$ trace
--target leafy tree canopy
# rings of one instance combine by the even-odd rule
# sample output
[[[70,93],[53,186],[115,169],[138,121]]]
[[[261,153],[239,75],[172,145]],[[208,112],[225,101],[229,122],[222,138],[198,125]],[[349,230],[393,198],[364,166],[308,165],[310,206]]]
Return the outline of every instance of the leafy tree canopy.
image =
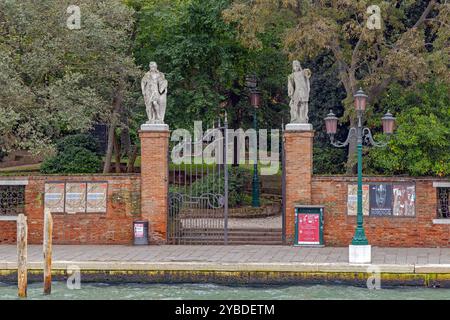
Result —
[[[127,52],[129,37],[133,23],[133,11],[118,0],[108,1],[86,0],[76,2],[81,10],[81,30],[70,30],[66,23],[69,16],[65,11],[74,1],[46,0],[37,1],[27,0],[0,1],[0,81],[0,150],[27,149],[37,152],[46,150],[57,137],[67,133],[83,131],[89,128],[95,121],[109,122],[110,109],[114,88],[120,79],[135,76],[138,72],[131,57]]]
[[[415,176],[431,175],[436,176],[450,176],[450,93],[446,85],[436,81],[433,81],[423,85],[417,90],[411,90],[405,91],[400,85],[393,85],[384,96],[381,103],[386,111],[398,112],[396,133],[390,142],[388,148],[371,148],[369,155],[368,168],[386,174],[407,174]]]

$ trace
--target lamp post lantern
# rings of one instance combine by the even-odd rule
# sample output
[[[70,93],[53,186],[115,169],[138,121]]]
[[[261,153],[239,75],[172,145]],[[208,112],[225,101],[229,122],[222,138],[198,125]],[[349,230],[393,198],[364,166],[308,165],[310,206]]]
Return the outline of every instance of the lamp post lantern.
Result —
[[[370,128],[363,128],[363,115],[366,108],[367,96],[360,87],[354,96],[355,107],[357,115],[357,126],[350,128],[347,138],[344,142],[335,141],[335,136],[337,129],[338,119],[331,110],[325,119],[327,134],[330,136],[331,144],[336,147],[347,147],[351,138],[356,136],[357,140],[357,172],[358,176],[357,189],[357,223],[355,231],[349,250],[349,259],[350,263],[371,263],[371,248],[366,237],[363,222],[363,202],[362,179],[362,151],[363,143],[377,147],[385,147],[388,143],[378,143],[374,141]],[[383,131],[389,138],[393,132],[395,124],[395,118],[388,112],[382,119]]]

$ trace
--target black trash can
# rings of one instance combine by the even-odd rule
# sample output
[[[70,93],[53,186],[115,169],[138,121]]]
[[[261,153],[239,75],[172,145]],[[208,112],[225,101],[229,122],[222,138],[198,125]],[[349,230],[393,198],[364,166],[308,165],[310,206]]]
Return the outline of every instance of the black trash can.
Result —
[[[134,245],[148,245],[148,221],[135,221],[134,220],[133,225]]]

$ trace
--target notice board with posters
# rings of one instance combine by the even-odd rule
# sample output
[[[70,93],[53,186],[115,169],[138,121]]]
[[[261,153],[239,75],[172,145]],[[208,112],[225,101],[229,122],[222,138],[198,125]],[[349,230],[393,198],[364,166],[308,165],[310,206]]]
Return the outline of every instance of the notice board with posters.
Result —
[[[391,183],[373,183],[363,184],[363,214],[374,217],[415,217],[415,203],[416,199],[415,184],[411,182],[395,182]],[[347,215],[356,215],[356,206],[357,202],[356,196],[357,184],[348,184],[347,211]]]
[[[295,205],[295,239],[294,246],[315,246],[324,244],[323,237],[323,216],[324,206],[313,206]]]

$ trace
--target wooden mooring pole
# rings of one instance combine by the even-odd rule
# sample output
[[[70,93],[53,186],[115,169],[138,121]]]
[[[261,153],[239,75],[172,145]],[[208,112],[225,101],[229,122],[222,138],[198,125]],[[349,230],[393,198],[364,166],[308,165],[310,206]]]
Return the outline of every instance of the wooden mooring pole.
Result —
[[[51,273],[52,267],[52,241],[53,221],[52,216],[50,210],[46,209],[44,213],[44,237],[43,244],[44,266],[44,294],[46,295],[51,294],[51,289],[52,277]]]
[[[17,243],[18,265],[18,269],[17,273],[18,277],[18,295],[21,299],[27,297],[27,217],[23,214],[19,214],[17,221]]]

